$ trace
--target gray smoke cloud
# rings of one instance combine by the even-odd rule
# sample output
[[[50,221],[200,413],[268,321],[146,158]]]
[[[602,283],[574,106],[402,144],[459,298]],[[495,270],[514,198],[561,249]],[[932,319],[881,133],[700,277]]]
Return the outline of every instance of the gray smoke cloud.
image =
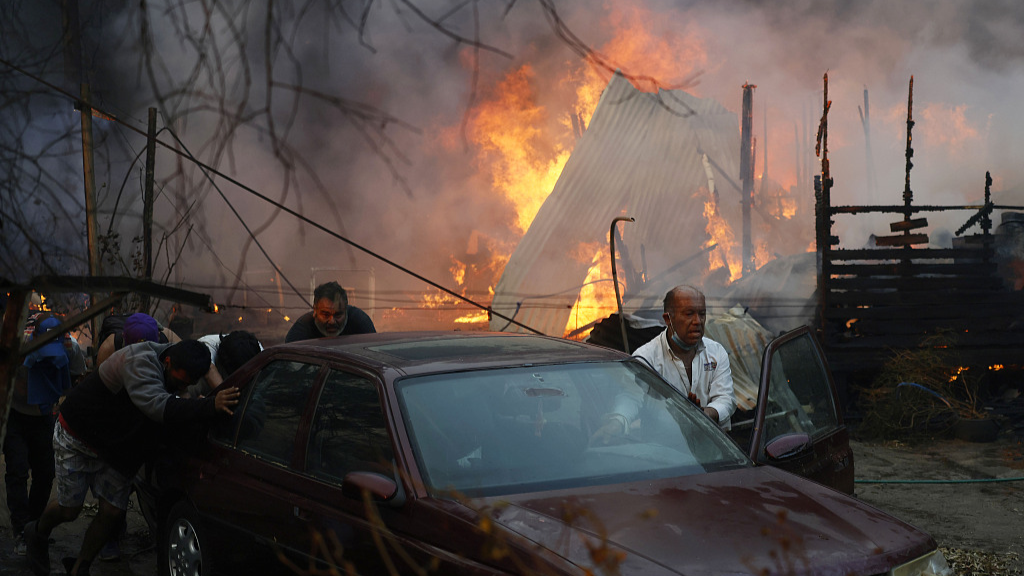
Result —
[[[572,110],[563,79],[586,65],[555,33],[540,4],[523,0],[509,4],[462,4],[446,1],[369,3],[363,35],[356,33],[363,3],[318,4],[305,14],[281,5],[269,36],[282,39],[270,49],[263,2],[216,2],[210,28],[194,3],[149,2],[143,15],[137,3],[82,3],[83,53],[97,103],[140,128],[149,106],[160,106],[161,120],[197,157],[311,219],[439,283],[460,290],[451,275],[452,257],[468,262],[491,242],[497,251],[512,249],[521,233],[512,225],[514,209],[493,187],[491,176],[480,164],[479,148],[462,140],[466,108],[489,99],[508,73],[529,64],[534,71],[531,82],[549,143],[572,141],[563,122]],[[754,125],[758,143],[758,173],[767,147],[770,177],[787,186],[795,183],[798,165],[813,174],[818,170],[811,143],[822,106],[822,75],[829,73],[829,147],[836,204],[898,204],[902,202],[908,80],[914,75],[914,195],[918,204],[980,203],[986,170],[993,172],[996,203],[1023,205],[1020,118],[1015,97],[1024,87],[1024,8],[1011,1],[792,2],[650,0],[646,2],[559,2],[558,14],[583,43],[600,50],[616,37],[612,16],[639,6],[651,34],[670,40],[685,36],[701,48],[704,58],[695,64],[690,54],[650,54],[650,59],[679,59],[679,77],[662,79],[668,86],[700,71],[691,91],[739,112],[743,83],[756,84]],[[165,150],[158,151],[158,232],[170,234],[159,260],[165,273],[188,222],[193,230],[169,281],[212,294],[221,302],[286,308],[293,318],[304,304],[279,279],[224,200],[195,167]],[[378,323],[391,307],[412,305],[431,288],[268,205],[228,182],[217,184],[287,279],[302,292],[331,273],[372,277]],[[96,120],[104,147],[100,169],[102,220],[109,224],[114,202],[124,211],[122,241],[137,234],[140,203],[116,198],[127,175],[132,197],[138,193],[140,164],[128,167],[145,142],[140,136]],[[23,65],[30,53],[9,34],[16,21],[47,30],[38,44],[54,45],[60,2],[15,2],[6,8],[3,58]],[[886,217],[838,219],[835,231],[849,247],[863,245],[870,233],[887,233]],[[864,132],[858,111],[866,87],[869,94],[874,187],[867,168]],[[947,235],[971,215],[933,217],[934,240]],[[474,85],[473,49],[450,34],[479,41],[508,55],[481,48]],[[59,77],[60,49],[35,69],[50,78]],[[77,176],[71,174],[69,213],[82,220]],[[412,7],[448,26],[449,36],[424,22]],[[643,58],[628,62],[627,74],[648,75]],[[2,227],[6,244],[23,247],[11,225]],[[339,108],[337,99],[374,106]],[[225,114],[244,118],[244,123],[223,123]],[[26,270],[5,270],[7,277],[26,277]],[[272,129],[287,147],[273,147]],[[149,29],[148,47],[142,43],[141,30]],[[74,130],[74,116],[61,121]],[[80,221],[67,224],[80,235]],[[166,129],[159,139],[175,142]]]

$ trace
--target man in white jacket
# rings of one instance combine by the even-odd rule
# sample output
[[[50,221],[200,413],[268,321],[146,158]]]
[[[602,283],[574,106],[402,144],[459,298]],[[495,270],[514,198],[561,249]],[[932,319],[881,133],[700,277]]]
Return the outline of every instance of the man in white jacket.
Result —
[[[706,415],[726,430],[731,429],[731,417],[736,407],[730,364],[727,351],[722,345],[704,336],[707,313],[705,296],[700,290],[692,286],[683,285],[674,288],[665,295],[663,317],[666,323],[666,330],[636,350],[633,355],[645,360],[670,383],[704,410]]]

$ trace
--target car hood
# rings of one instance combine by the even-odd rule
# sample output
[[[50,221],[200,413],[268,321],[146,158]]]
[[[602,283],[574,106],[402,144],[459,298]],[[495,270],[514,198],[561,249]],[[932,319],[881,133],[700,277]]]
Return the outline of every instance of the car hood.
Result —
[[[708,575],[779,573],[852,576],[878,574],[933,550],[937,545],[929,535],[849,496],[768,466],[667,479],[492,498],[494,521],[582,567],[600,566],[600,561],[621,561],[620,573]]]

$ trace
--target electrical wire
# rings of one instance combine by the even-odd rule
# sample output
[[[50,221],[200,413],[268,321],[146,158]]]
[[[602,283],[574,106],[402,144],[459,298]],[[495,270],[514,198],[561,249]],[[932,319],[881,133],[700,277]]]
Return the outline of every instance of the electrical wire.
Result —
[[[193,163],[209,174],[213,174],[233,184],[244,191],[285,212],[319,230],[382,262],[450,295],[489,313],[536,334],[544,335],[542,332],[495,311],[489,307],[472,300],[397,263],[343,236],[261,193],[213,167],[206,164],[162,141],[154,138],[155,143]],[[82,99],[25,70],[6,59],[0,58],[0,63],[25,76],[72,100],[100,113],[104,113],[103,109],[96,107],[90,102],[82,102]],[[109,117],[108,119],[144,137],[150,137],[146,132],[116,117]]]
[[[166,129],[178,144],[185,152],[190,160],[198,166],[210,184],[218,193],[222,199],[224,201],[269,263],[277,273],[300,299],[303,299],[303,295],[293,284],[267,252],[261,243],[224,193],[207,171],[204,164],[198,161],[193,155],[189,149],[178,136],[175,131],[167,127]]]

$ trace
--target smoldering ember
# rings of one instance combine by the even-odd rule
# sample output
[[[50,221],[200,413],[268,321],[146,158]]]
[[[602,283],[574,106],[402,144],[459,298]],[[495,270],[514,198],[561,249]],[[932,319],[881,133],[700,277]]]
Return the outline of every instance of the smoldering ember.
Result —
[[[969,451],[1001,450],[1000,469],[983,472],[1019,491],[1024,416],[1024,141],[1016,95],[1024,88],[1024,19],[1016,7],[957,0],[851,4],[836,0],[775,7],[751,1],[463,2],[444,0],[310,4],[222,1],[203,4],[166,0],[138,4],[15,0],[0,7],[0,161],[5,179],[0,201],[0,297],[5,311],[0,340],[0,436],[6,436],[22,363],[49,342],[70,333],[94,370],[103,318],[145,311],[182,339],[248,330],[272,351],[298,319],[313,309],[315,287],[336,280],[382,336],[403,332],[539,334],[631,353],[666,330],[665,294],[676,285],[696,285],[707,296],[706,334],[729,352],[737,411],[753,444],[773,409],[811,444],[826,442],[797,413],[823,409],[802,398],[766,397],[772,341],[806,326],[826,367],[841,437],[828,448],[838,471],[853,438],[850,466],[896,448],[920,455],[951,442]],[[1010,558],[1006,573],[1022,573],[1024,544],[1019,538],[983,550]],[[61,328],[47,337],[30,339],[39,313],[57,315]],[[982,548],[937,538],[940,547],[971,553]]]

